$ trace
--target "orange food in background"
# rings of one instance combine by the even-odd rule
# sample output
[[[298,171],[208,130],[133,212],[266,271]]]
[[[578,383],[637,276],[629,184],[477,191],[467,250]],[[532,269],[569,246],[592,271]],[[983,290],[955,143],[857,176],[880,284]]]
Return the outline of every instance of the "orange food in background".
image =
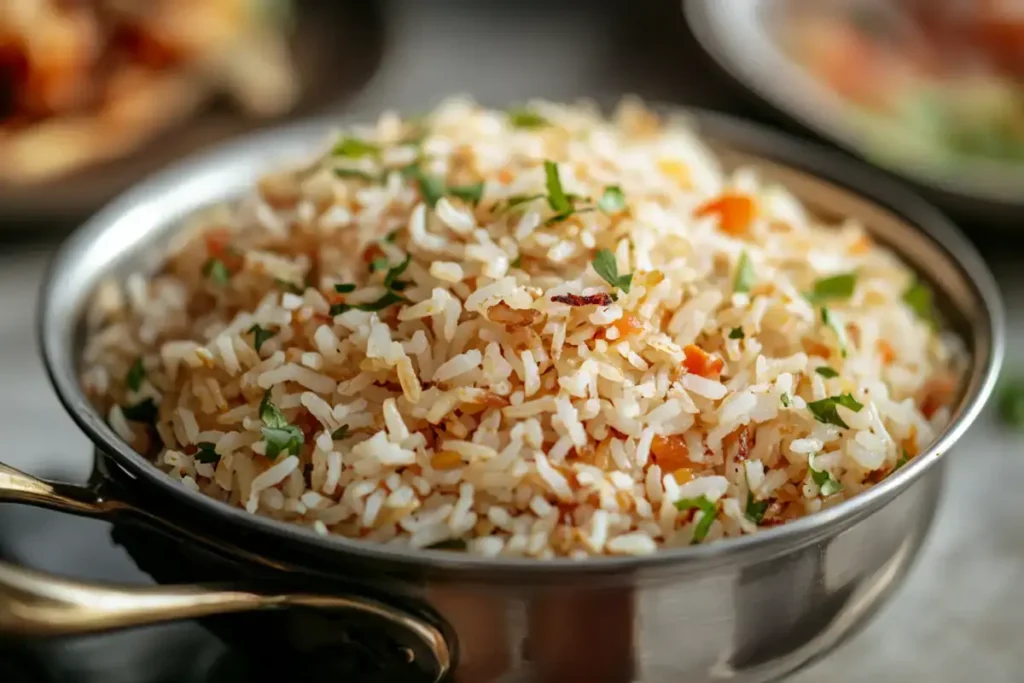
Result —
[[[717,216],[719,221],[719,227],[725,233],[735,236],[745,234],[753,222],[756,213],[756,209],[753,199],[746,195],[730,194],[725,194],[698,207],[695,213],[696,217]]]
[[[718,376],[721,372],[724,366],[724,361],[719,357],[709,354],[699,347],[691,344],[684,348],[685,359],[683,365],[689,373],[696,374],[708,378],[713,378]]]
[[[680,470],[685,469],[689,472],[693,465],[689,458],[689,451],[681,434],[665,436],[659,435],[654,437],[651,446],[651,452],[653,460],[666,473],[671,472],[675,476]],[[692,472],[689,473],[692,479]],[[675,478],[679,481],[679,477]]]
[[[613,322],[611,326],[618,330],[620,339],[643,331],[643,324],[640,318],[630,313],[624,313],[622,317]]]

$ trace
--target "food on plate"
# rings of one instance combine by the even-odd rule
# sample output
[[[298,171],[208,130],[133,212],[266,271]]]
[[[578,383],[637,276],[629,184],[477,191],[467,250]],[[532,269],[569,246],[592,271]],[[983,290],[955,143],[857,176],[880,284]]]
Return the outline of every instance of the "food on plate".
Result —
[[[125,154],[169,126],[191,115],[209,96],[221,92],[231,95],[247,113],[256,116],[276,115],[290,108],[297,94],[291,61],[285,40],[287,0],[91,0],[72,2],[60,0],[3,0],[0,11],[0,182],[25,184],[52,179],[89,164]]]
[[[873,486],[925,450],[943,428],[957,395],[966,354],[957,338],[942,329],[928,285],[854,221],[825,226],[782,187],[761,183],[752,168],[727,173],[682,118],[662,118],[628,99],[610,120],[588,104],[568,106],[539,101],[509,112],[488,110],[456,98],[417,120],[386,113],[374,124],[343,129],[313,159],[266,174],[246,197],[193,216],[174,236],[161,271],[102,284],[91,306],[80,382],[118,435],[187,487],[258,514],[313,526],[316,531],[402,546],[460,549],[487,556],[574,557],[639,554],[758,532],[827,508]]]
[[[985,158],[1015,162],[1024,161],[1024,25],[1017,1],[973,0],[966,2],[903,1],[894,3],[790,3],[785,22],[779,22],[783,43],[795,60],[804,65],[816,78],[852,106],[851,118],[868,126],[897,125],[895,133],[879,134],[878,148],[897,146],[884,152],[889,155],[903,151],[954,168],[966,158]]]

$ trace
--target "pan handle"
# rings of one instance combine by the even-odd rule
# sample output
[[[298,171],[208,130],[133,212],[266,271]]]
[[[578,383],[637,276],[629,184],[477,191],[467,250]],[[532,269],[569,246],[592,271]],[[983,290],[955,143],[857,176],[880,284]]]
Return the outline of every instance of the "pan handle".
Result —
[[[447,639],[439,628],[412,611],[354,595],[320,595],[220,589],[193,585],[149,587],[123,587],[86,584],[0,562],[0,637],[35,637],[80,635],[228,613],[299,607],[345,612],[382,623],[396,640],[403,643],[406,662],[429,675],[429,680],[442,681],[453,666]],[[123,510],[135,510],[128,503],[104,497],[101,486],[55,483],[42,480],[0,463],[0,502],[23,503],[86,516],[106,517]]]

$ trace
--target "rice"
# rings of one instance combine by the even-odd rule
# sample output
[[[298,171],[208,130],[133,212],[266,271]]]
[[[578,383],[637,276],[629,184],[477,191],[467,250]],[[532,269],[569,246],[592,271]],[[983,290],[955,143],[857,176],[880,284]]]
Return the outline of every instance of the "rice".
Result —
[[[588,107],[532,102],[538,125],[521,129],[506,114],[452,99],[423,119],[399,124],[393,115],[341,135],[348,141],[277,177],[303,189],[291,204],[265,194],[275,185],[264,182],[236,204],[190,218],[161,272],[104,284],[97,294],[82,370],[83,387],[120,436],[185,486],[249,511],[335,534],[414,547],[462,548],[482,556],[571,557],[647,554],[663,548],[752,533],[814,513],[863,491],[927,448],[947,419],[967,359],[959,341],[929,321],[930,294],[902,262],[853,221],[824,225],[782,188],[761,182],[752,168],[727,173],[682,121],[660,121],[636,102],[625,102],[610,120]]]

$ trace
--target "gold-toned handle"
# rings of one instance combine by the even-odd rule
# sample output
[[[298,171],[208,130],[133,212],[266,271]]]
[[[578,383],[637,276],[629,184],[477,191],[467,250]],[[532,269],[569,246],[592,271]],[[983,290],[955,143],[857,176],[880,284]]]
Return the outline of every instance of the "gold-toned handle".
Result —
[[[103,516],[126,507],[123,502],[105,499],[96,488],[89,486],[44,481],[0,462],[0,502],[8,502],[21,503],[89,516]]]

